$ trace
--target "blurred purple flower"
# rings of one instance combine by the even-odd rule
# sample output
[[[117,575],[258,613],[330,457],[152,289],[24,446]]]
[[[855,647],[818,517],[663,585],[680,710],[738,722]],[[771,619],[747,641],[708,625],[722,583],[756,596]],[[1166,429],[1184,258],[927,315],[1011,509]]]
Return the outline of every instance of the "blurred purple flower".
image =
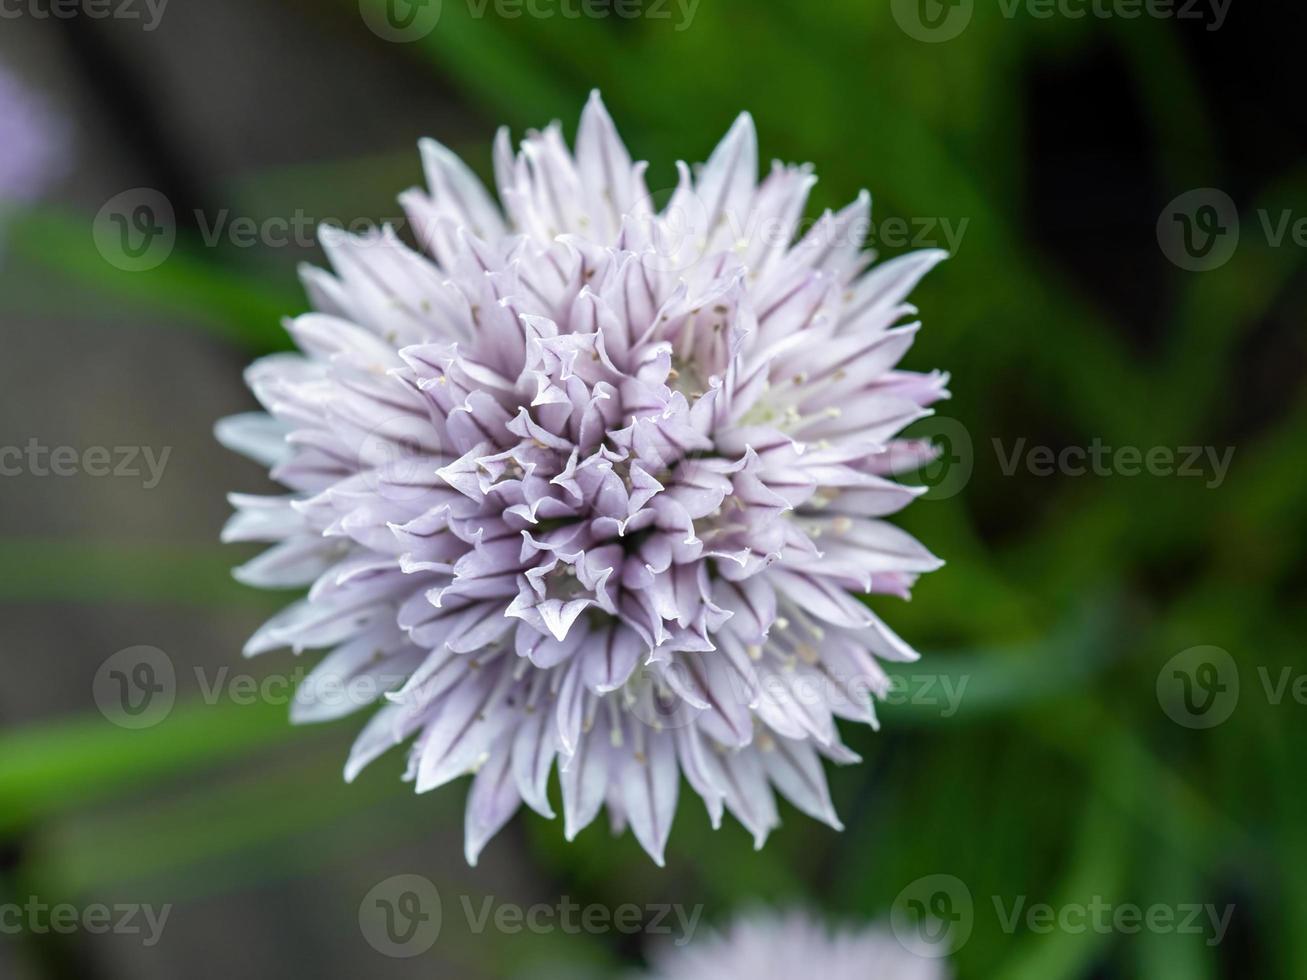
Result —
[[[390,228],[360,237],[325,228],[320,236],[336,275],[309,268],[302,274],[315,309],[287,326],[303,353],[274,355],[251,366],[247,379],[267,412],[224,420],[217,429],[223,443],[269,465],[288,497],[237,497],[225,540],[277,542],[236,574],[259,587],[313,587],[251,638],[245,652],[335,647],[300,688],[293,716],[302,722],[336,717],[385,696],[351,752],[346,777],[414,735],[407,776],[421,793],[475,771],[465,822],[469,862],[522,803],[552,817],[547,785],[556,760],[569,840],[607,806],[615,832],[626,826],[661,864],[683,773],[716,824],[729,808],[761,843],[779,821],[773,787],[803,811],[838,827],[821,761],[857,762],[836,731],[835,716],[874,724],[873,698],[890,684],[876,658],[907,662],[917,655],[850,591],[906,596],[917,575],[941,564],[910,536],[884,521],[919,493],[888,478],[932,458],[930,446],[894,437],[945,394],[946,376],[895,369],[917,333],[906,295],[944,253],[918,252],[875,267],[861,249],[871,213],[867,195],[798,236],[812,171],[778,164],[759,185],[754,122],[743,114],[695,178],[684,164],[669,204],[658,210],[597,94],[585,108],[573,157],[557,125],[529,134],[517,156],[501,130],[493,154],[503,213],[466,166],[437,142],[421,143],[430,195],[413,189],[400,198],[427,255],[408,250]]]
[[[43,98],[6,69],[0,65],[0,208],[6,205],[28,203],[36,199],[63,174],[69,140],[68,122],[52,109]]]
[[[742,916],[723,934],[717,934],[681,947],[666,946],[658,955],[647,980],[717,980],[728,977],[755,980],[793,980],[798,977],[813,977],[822,980],[942,980],[949,975],[943,961],[908,951],[887,929],[833,930],[797,911],[782,915],[768,912]]]

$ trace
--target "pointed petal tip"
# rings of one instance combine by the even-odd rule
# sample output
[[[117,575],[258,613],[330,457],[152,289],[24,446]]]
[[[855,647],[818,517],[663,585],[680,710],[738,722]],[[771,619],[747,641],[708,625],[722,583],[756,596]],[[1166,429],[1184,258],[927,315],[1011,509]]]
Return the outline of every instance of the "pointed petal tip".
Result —
[[[253,635],[242,648],[242,657],[251,658],[285,646],[286,644],[260,631]],[[233,568],[233,574],[237,571]]]

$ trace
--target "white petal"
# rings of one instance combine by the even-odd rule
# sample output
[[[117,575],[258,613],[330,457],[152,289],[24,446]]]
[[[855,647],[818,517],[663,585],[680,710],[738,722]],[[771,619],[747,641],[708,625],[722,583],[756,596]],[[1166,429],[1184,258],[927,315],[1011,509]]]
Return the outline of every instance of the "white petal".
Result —
[[[223,418],[215,425],[214,434],[220,444],[257,462],[270,467],[285,461],[292,450],[285,440],[289,429],[284,423],[263,412],[251,412]]]
[[[469,865],[475,867],[480,853],[485,845],[511,818],[519,808],[521,799],[508,764],[507,746],[500,746],[499,751],[492,751],[488,760],[476,774],[468,795],[465,819],[465,856]]]
[[[660,867],[664,865],[665,848],[675,811],[679,785],[679,775],[674,744],[670,732],[654,733],[650,732],[644,740],[644,754],[630,754],[619,763],[621,795],[627,820],[638,841]]]

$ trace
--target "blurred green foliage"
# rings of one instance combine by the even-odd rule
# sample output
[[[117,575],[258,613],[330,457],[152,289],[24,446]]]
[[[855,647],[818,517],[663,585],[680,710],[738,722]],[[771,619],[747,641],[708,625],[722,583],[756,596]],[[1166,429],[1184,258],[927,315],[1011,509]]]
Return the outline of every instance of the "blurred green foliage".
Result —
[[[1085,45],[1110,43],[1125,60],[1154,140],[1164,188],[1221,184],[1195,79],[1166,23],[1005,20],[981,7],[967,35],[939,48],[904,36],[885,5],[849,0],[702,3],[690,31],[663,21],[475,19],[464,4],[446,2],[439,29],[398,56],[421,58],[485,112],[485,143],[457,148],[487,176],[493,122],[521,129],[559,117],[572,126],[589,88],[599,86],[635,155],[654,161],[650,185],[672,184],[674,159],[702,160],[741,108],[756,115],[765,156],[817,163],[816,208],[840,205],[868,186],[880,217],[925,215],[969,222],[956,256],[929,277],[914,297],[927,323],[909,365],[952,369],[954,400],[942,409],[970,432],[976,468],[963,493],[912,507],[903,522],[950,565],[919,583],[912,604],[880,603],[877,608],[926,654],[922,667],[969,684],[956,716],[908,704],[885,707],[881,732],[846,732],[866,763],[832,775],[845,832],[838,835],[794,814],[759,854],[736,825],[713,834],[697,800],[684,797],[665,872],[652,868],[629,837],[614,840],[599,826],[566,845],[554,824],[522,817],[532,853],[559,888],[585,901],[704,900],[714,921],[756,901],[810,903],[843,920],[882,918],[907,882],[941,872],[966,882],[977,902],[975,934],[954,959],[959,977],[1048,980],[1096,975],[1183,978],[1302,975],[1307,914],[1307,796],[1299,772],[1302,708],[1268,704],[1255,674],[1295,666],[1304,623],[1302,449],[1307,437],[1307,400],[1299,389],[1279,416],[1245,432],[1223,429],[1236,347],[1273,305],[1291,298],[1304,255],[1249,238],[1226,267],[1202,275],[1170,270],[1158,351],[1142,356],[1024,227],[1023,64],[1037,51],[1069,59]],[[305,834],[340,845],[360,822],[418,836],[429,819],[459,820],[458,798],[385,805],[407,792],[384,765],[347,789],[337,778],[339,738],[326,750],[282,723],[279,710],[180,709],[158,735],[111,738],[82,722],[0,735],[0,803],[8,826],[96,799],[125,798],[143,784],[292,739],[310,760],[234,794],[195,788],[191,804],[141,818],[126,799],[90,840],[71,840],[46,870],[83,888],[124,877],[176,881],[233,853],[258,854],[268,875],[327,858],[328,848],[295,848]],[[196,249],[140,276],[114,275],[94,254],[80,218],[34,213],[15,243],[33,258],[128,301],[182,312],[251,353],[285,346],[277,318],[303,306],[288,278],[233,273]],[[266,604],[267,599],[226,583],[222,555],[134,553],[125,577],[114,547],[101,546],[70,573],[45,542],[14,543],[0,557],[3,598]],[[1226,439],[1238,447],[1228,482],[1211,491],[1198,480],[1004,477],[990,449],[992,438],[1055,433],[1074,445],[1184,446]],[[1237,903],[1235,935],[1213,948],[1200,935],[1004,934],[988,897],[1024,895],[1032,902]],[[1246,695],[1231,719],[1211,732],[1180,728],[1158,707],[1157,673],[1176,652],[1202,643],[1227,648],[1241,666]],[[360,178],[357,162],[252,181],[232,193],[332,198]],[[465,955],[485,972],[514,973],[539,955],[617,966],[618,950],[469,946]],[[1257,207],[1307,199],[1307,168],[1261,189]],[[377,159],[361,169],[382,187],[406,164]],[[187,828],[198,812],[227,830],[200,840]],[[141,865],[144,839],[168,842]],[[207,887],[237,887],[219,875]]]

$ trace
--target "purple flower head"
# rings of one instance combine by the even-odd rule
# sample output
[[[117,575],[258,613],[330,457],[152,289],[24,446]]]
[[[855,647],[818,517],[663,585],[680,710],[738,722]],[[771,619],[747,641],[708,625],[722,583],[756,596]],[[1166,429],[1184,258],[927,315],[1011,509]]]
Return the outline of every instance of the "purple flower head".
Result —
[[[944,980],[949,975],[943,961],[907,949],[886,929],[832,931],[802,913],[794,912],[783,915],[762,912],[739,918],[726,933],[664,950],[648,980],[717,980],[728,977],[755,980],[792,980],[796,977],[812,976],[827,980]]]
[[[945,253],[920,252],[874,267],[861,249],[871,207],[867,195],[798,236],[811,170],[779,165],[759,184],[754,123],[744,114],[695,177],[684,164],[669,204],[658,210],[597,94],[586,107],[573,154],[556,125],[528,135],[516,157],[503,130],[493,153],[502,211],[464,164],[434,141],[421,144],[429,190],[400,197],[426,255],[407,248],[391,228],[360,237],[324,228],[320,238],[336,274],[308,268],[303,277],[315,310],[287,325],[302,353],[271,356],[251,366],[247,380],[268,413],[223,420],[218,438],[270,467],[288,496],[238,497],[225,539],[276,543],[236,574],[253,586],[312,588],[253,635],[245,652],[332,648],[296,695],[296,720],[329,719],[380,699],[345,768],[348,780],[389,748],[412,739],[407,776],[422,793],[474,772],[465,825],[469,862],[522,803],[550,817],[549,773],[559,771],[565,835],[571,840],[606,804],[615,831],[627,827],[661,864],[683,774],[716,825],[727,808],[762,842],[778,820],[773,788],[803,811],[838,827],[821,762],[858,760],[841,742],[835,717],[875,724],[872,698],[890,684],[877,659],[908,661],[917,655],[851,592],[906,595],[917,575],[941,563],[885,520],[920,492],[890,479],[931,457],[930,446],[894,437],[945,394],[946,376],[897,370],[916,333],[906,294]]]

